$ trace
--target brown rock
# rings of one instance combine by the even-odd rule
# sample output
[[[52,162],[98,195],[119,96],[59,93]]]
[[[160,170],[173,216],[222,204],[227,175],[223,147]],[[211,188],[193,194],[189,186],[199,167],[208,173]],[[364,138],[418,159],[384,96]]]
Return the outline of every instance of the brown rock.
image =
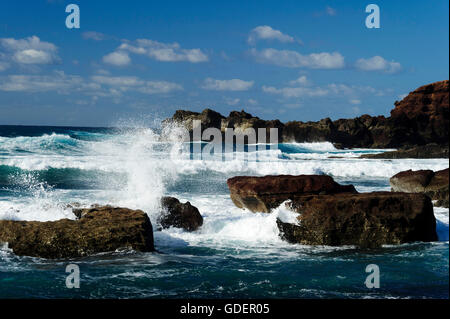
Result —
[[[355,245],[361,247],[378,247],[384,244],[398,244],[417,241],[437,241],[436,224],[431,201],[428,197],[422,194],[379,192],[374,193],[352,194],[316,195],[306,196],[293,202],[292,207],[300,214],[298,218],[298,225],[277,221],[281,237],[290,242],[309,245],[327,245],[331,246],[346,245]]]
[[[146,252],[154,250],[152,225],[146,213],[140,210],[132,210],[125,208],[99,207],[84,212],[79,220],[73,220],[65,219],[47,222],[0,220],[0,242],[6,242],[15,254],[48,258],[70,258],[86,256],[95,253],[112,251],[124,247]]]
[[[278,207],[283,202],[289,199],[293,200],[297,197],[312,194],[357,193],[353,185],[341,185],[335,182],[330,176],[322,175],[301,175],[297,176],[287,175],[279,175],[277,176],[266,176],[262,177],[240,176],[234,177],[227,180],[231,198],[234,204],[240,208],[246,208],[253,212],[262,212],[269,213],[271,209]]]
[[[424,170],[414,171],[410,170],[401,172],[391,177],[390,182],[393,193],[394,192],[424,193],[433,200],[437,201],[435,205],[440,206],[449,207],[449,168],[435,172],[431,170]]]
[[[184,229],[188,231],[194,231],[201,227],[203,223],[203,218],[200,213],[198,209],[190,204],[190,202],[182,203],[176,198],[172,197],[163,197],[161,200],[161,205],[164,210],[158,219],[159,224],[164,228],[175,227]]]

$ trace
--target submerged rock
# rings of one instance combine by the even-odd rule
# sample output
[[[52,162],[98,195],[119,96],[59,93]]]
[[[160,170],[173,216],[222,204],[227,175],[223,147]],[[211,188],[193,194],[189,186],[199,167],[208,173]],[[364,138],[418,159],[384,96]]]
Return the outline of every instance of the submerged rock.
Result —
[[[125,208],[116,208],[105,206],[83,210],[78,220],[61,219],[63,220],[45,222],[0,220],[0,242],[6,242],[16,255],[34,256],[52,259],[57,258],[70,258],[86,256],[96,253],[114,251],[120,248],[129,248],[139,251],[149,252],[154,250],[153,229],[147,214],[140,210],[132,210]]]
[[[390,178],[390,184],[393,192],[400,192],[421,193],[425,194],[435,201],[437,206],[449,207],[449,168],[440,171],[424,170],[413,171],[411,170],[401,172]]]
[[[203,218],[200,213],[198,209],[194,206],[189,203],[191,202],[181,203],[177,198],[171,197],[163,197],[161,200],[161,205],[164,211],[161,214],[158,219],[159,224],[164,228],[176,227],[177,228],[182,228],[188,231],[194,231],[201,227],[203,223]]]
[[[266,176],[262,177],[240,176],[234,177],[227,180],[231,198],[234,204],[240,208],[246,208],[253,212],[262,212],[269,213],[271,209],[278,207],[283,202],[289,199],[293,200],[301,196],[313,194],[357,193],[353,185],[341,185],[335,182],[332,177],[324,175],[300,175],[296,176],[288,175],[278,175],[276,176]]]
[[[289,242],[308,245],[327,245],[331,246],[348,245],[354,245],[365,248],[378,247],[385,244],[398,244],[419,241],[429,242],[437,240],[436,223],[430,198],[422,194],[379,192],[372,193],[321,195],[306,196],[292,202],[291,207],[299,213],[298,224],[286,223],[278,219],[277,224],[279,228],[281,237]]]

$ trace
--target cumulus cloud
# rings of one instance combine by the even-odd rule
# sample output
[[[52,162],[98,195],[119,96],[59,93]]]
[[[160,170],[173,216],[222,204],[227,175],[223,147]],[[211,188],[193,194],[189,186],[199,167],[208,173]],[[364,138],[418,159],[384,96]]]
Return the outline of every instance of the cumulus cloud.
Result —
[[[356,68],[357,68],[363,71],[379,71],[389,73],[395,73],[400,71],[401,69],[401,64],[397,62],[393,61],[390,62],[384,59],[383,57],[379,56],[375,56],[367,59],[360,58],[362,59],[357,60],[355,64]]]
[[[293,86],[300,85],[302,86],[310,84],[306,76],[304,75],[296,79],[289,82],[290,85]]]
[[[3,56],[1,63],[6,64],[5,60],[21,64],[50,64],[59,62],[59,58],[57,54],[57,47],[53,44],[49,42],[41,41],[39,37],[33,36],[23,39],[5,38],[0,38],[0,57]]]
[[[117,50],[120,51],[126,51],[135,54],[143,55],[155,60],[163,62],[179,62],[183,61],[193,63],[205,62],[209,60],[208,56],[200,49],[197,48],[193,49],[182,49],[178,43],[164,43],[147,39],[139,39],[133,42],[126,41],[119,46]]]
[[[83,32],[82,35],[83,38],[88,40],[101,41],[105,39],[105,35],[102,33],[94,31],[85,31],[87,32]]]
[[[251,30],[247,40],[249,44],[254,44],[259,40],[275,40],[284,43],[291,43],[296,41],[293,37],[283,33],[281,31],[274,29],[269,26],[266,25],[262,26],[258,26]],[[297,41],[301,43],[301,41],[297,40]]]
[[[259,51],[255,49],[250,50],[250,54],[260,63],[272,64],[285,67],[294,68],[326,69],[339,69],[345,67],[344,58],[340,53],[336,52],[330,53],[326,52],[318,53],[312,53],[308,55],[303,55],[295,51],[287,50],[279,50],[270,48]]]
[[[255,81],[245,81],[240,79],[222,80],[207,78],[204,82],[202,86],[202,88],[206,90],[227,91],[245,91],[249,89],[253,86],[254,82]]]
[[[103,62],[109,64],[116,66],[125,66],[130,64],[131,60],[128,54],[128,53],[121,51],[117,51],[108,54],[103,57]]]

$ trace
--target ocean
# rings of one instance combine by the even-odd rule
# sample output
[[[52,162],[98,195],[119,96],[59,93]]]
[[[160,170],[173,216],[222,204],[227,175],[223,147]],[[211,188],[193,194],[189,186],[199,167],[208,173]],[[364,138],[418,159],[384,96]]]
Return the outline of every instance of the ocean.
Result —
[[[287,143],[275,145],[259,145],[257,150],[246,149],[243,153],[257,152],[256,156],[224,161],[219,153],[205,160],[197,159],[192,143],[160,141],[160,132],[156,129],[0,126],[0,219],[48,221],[75,217],[67,204],[76,203],[83,205],[106,204],[144,210],[153,222],[156,252],[148,253],[122,250],[69,260],[52,260],[14,255],[5,243],[0,249],[0,298],[449,298],[449,209],[434,207],[439,241],[431,243],[415,243],[364,250],[350,246],[336,247],[292,245],[280,240],[275,218],[290,214],[281,207],[270,214],[257,214],[234,207],[225,180],[236,175],[301,174],[328,174],[341,184],[353,184],[359,192],[390,191],[389,178],[400,171],[423,169],[439,170],[449,167],[448,159],[358,159],[361,154],[376,153],[384,150],[362,149],[338,150],[330,143]],[[194,233],[173,228],[159,231],[155,228],[160,196],[173,196],[183,201],[189,201],[198,208],[204,218],[204,225]],[[67,264],[77,264],[80,270],[80,289],[66,288]],[[377,264],[380,270],[380,287],[370,289],[365,286],[368,264]]]

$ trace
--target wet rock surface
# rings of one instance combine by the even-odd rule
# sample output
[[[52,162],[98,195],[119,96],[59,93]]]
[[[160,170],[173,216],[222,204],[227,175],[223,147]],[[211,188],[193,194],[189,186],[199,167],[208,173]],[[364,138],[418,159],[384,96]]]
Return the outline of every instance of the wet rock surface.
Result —
[[[354,245],[364,248],[372,248],[387,244],[398,244],[419,241],[427,242],[437,240],[436,223],[430,198],[422,194],[397,193],[385,192],[372,192],[374,193],[351,194],[319,195],[306,196],[292,202],[290,207],[299,213],[297,224],[286,223],[278,219],[277,224],[279,228],[281,237],[291,243],[310,245],[327,245],[331,246]]]
[[[0,220],[0,242],[6,242],[16,255],[34,256],[51,259],[60,258],[70,258],[81,257],[97,253],[114,251],[120,248],[129,248],[139,251],[148,252],[154,250],[153,229],[147,214],[140,210],[132,210],[125,208],[119,208],[105,206],[81,210],[79,220],[61,219],[63,220],[45,222]]]
[[[290,175],[279,175],[275,176],[265,176],[261,177],[243,176],[239,176],[228,179],[227,182],[230,192],[230,197],[235,205],[240,208],[246,208],[253,212],[263,212],[268,213],[272,209],[277,207],[283,202],[287,200],[292,200],[298,197],[310,194],[356,193],[355,188],[351,185],[341,185],[335,182],[332,177],[324,175],[300,175],[296,176]]]
[[[436,201],[436,206],[449,207],[449,168],[440,171],[424,170],[414,171],[410,170],[401,172],[390,178],[390,184],[393,192],[398,192],[422,193],[428,196],[434,201]]]
[[[189,203],[191,202],[181,203],[177,198],[171,197],[163,197],[161,200],[161,207],[163,208],[163,212],[161,214],[158,219],[158,223],[164,228],[168,228],[173,227],[180,228],[184,229],[188,231],[195,231],[203,225],[203,218],[200,213],[198,209],[194,206]]]

